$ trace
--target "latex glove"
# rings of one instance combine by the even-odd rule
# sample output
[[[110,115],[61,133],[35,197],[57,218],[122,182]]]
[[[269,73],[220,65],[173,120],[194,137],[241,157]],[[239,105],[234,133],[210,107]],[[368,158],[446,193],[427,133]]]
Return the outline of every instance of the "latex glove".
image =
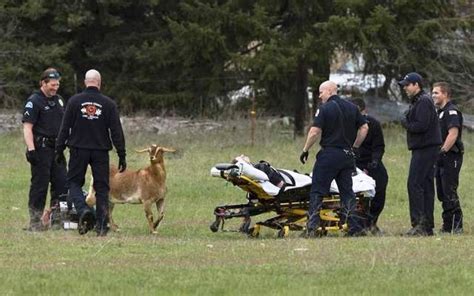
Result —
[[[300,156],[300,162],[303,164],[305,164],[306,160],[307,161],[309,154],[309,152],[307,151],[302,151],[301,155]]]
[[[370,169],[376,169],[378,167],[379,161],[377,160],[372,160],[369,164],[368,162],[367,168]]]
[[[27,150],[26,153],[26,158],[29,163],[34,166],[38,163],[38,156],[36,150]]]
[[[120,157],[119,160],[118,168],[120,173],[121,173],[126,170],[126,168],[127,166],[125,157]]]
[[[65,155],[64,157],[64,152],[62,151],[56,151],[55,154],[55,160],[56,164],[60,165],[64,165],[66,162]]]
[[[356,160],[360,158],[360,148],[352,147],[352,150],[354,154],[354,157]]]

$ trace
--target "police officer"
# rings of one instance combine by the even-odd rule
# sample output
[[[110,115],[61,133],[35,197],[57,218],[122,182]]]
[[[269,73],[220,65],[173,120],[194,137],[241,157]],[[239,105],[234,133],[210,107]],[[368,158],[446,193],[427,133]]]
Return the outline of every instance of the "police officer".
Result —
[[[51,182],[50,194],[51,196],[50,207],[58,206],[60,200],[66,200],[67,193],[66,180],[66,168],[64,164],[56,164],[54,151],[55,141],[58,134],[61,122],[64,112],[64,101],[57,93],[60,83],[60,74],[55,68],[48,68],[41,75],[39,84],[41,88],[34,92],[27,100],[25,105],[22,119],[24,139],[27,146],[26,157],[31,167],[31,181],[28,205],[30,218],[30,222],[26,230],[33,231],[38,231],[45,230],[40,220],[45,207],[48,188]]]
[[[341,221],[349,223],[348,235],[354,236],[362,233],[363,227],[355,217],[356,199],[352,187],[352,173],[354,169],[354,161],[353,148],[359,148],[367,133],[369,127],[355,105],[337,96],[337,85],[331,81],[326,81],[319,86],[319,97],[322,101],[322,104],[315,114],[313,124],[308,133],[307,138],[299,160],[304,164],[307,160],[309,150],[320,136],[320,144],[321,148],[317,155],[317,159],[313,169],[307,225],[305,236],[309,237],[316,236],[316,232],[320,222],[319,213],[322,207],[323,197],[330,195],[330,184],[334,178],[338,186],[341,199]]]
[[[100,92],[101,82],[101,76],[99,72],[93,69],[86,72],[85,83],[86,89],[81,93],[75,95],[69,100],[56,144],[57,162],[65,162],[63,151],[67,145],[70,151],[68,178],[69,194],[79,216],[79,225],[78,229],[80,234],[85,234],[95,226],[98,236],[106,236],[108,231],[108,211],[109,203],[108,199],[109,187],[109,156],[108,151],[112,149],[112,141],[119,157],[119,171],[123,172],[126,168],[126,154],[124,137],[117,107],[115,102]],[[86,204],[82,190],[85,180],[85,176],[88,164],[92,167],[93,183],[96,193],[96,216]]]
[[[367,114],[366,106],[364,100],[359,98],[351,100],[359,109],[361,113],[366,119],[369,128],[368,133],[359,150],[359,155],[356,161],[357,167],[363,170],[376,181],[376,194],[370,203],[368,219],[368,230],[373,234],[380,234],[380,230],[377,224],[378,218],[384,207],[386,196],[386,189],[388,182],[388,174],[382,160],[384,153],[385,146],[383,132],[379,121],[372,116]]]
[[[433,235],[434,220],[433,216],[434,208],[434,167],[438,157],[439,147],[441,143],[441,135],[435,107],[431,98],[423,89],[422,78],[417,72],[407,73],[404,79],[399,82],[410,99],[410,106],[408,111],[401,121],[402,125],[407,131],[407,140],[408,148],[412,153],[407,184],[408,190],[410,214],[412,228],[404,235],[411,236],[426,236]]]
[[[463,232],[463,215],[457,192],[459,180],[459,175],[462,165],[464,148],[462,140],[462,132],[463,118],[462,114],[451,100],[451,89],[448,83],[444,82],[433,83],[432,96],[435,104],[438,108],[438,115],[443,143],[440,150],[435,176],[436,180],[437,195],[442,204],[443,212],[442,214],[443,224],[440,232],[459,234]]]

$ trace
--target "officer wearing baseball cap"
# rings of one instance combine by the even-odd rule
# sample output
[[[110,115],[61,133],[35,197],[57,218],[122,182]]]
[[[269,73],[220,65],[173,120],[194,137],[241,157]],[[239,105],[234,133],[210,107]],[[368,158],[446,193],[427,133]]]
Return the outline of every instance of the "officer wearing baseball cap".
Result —
[[[59,131],[64,112],[64,102],[61,96],[57,94],[60,84],[61,75],[55,68],[48,68],[41,74],[39,83],[40,89],[34,92],[26,101],[22,117],[24,138],[27,147],[26,158],[31,167],[31,181],[28,206],[30,217],[30,221],[29,226],[24,230],[35,231],[40,231],[45,229],[40,220],[45,207],[49,184],[51,183],[51,187],[50,192],[51,196],[50,207],[58,206],[60,200],[65,201],[67,196],[66,177],[66,166],[63,164],[55,164],[55,141]]]
[[[434,221],[433,213],[434,211],[434,168],[438,157],[439,147],[441,143],[441,134],[436,110],[433,102],[430,97],[423,89],[423,80],[421,75],[415,72],[411,72],[406,75],[403,80],[398,82],[403,88],[410,99],[410,104],[409,109],[405,116],[401,121],[402,125],[407,130],[407,140],[408,148],[412,153],[407,184],[408,191],[410,215],[412,228],[405,234],[408,236],[426,236],[433,235]]]

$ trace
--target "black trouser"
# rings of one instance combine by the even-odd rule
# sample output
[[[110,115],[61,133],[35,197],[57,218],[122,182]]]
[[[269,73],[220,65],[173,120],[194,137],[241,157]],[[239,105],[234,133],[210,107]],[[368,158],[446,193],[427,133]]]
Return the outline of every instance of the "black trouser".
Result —
[[[55,163],[55,155],[54,148],[35,141],[35,148],[38,161],[36,165],[30,165],[31,169],[31,182],[29,194],[29,200],[28,204],[30,213],[31,222],[35,223],[39,223],[39,220],[45,207],[49,183],[51,183],[50,192],[51,199],[50,202],[50,206],[52,207],[58,204],[60,200],[65,201],[67,197],[66,176],[66,165],[59,165]]]
[[[315,231],[320,225],[320,213],[323,203],[323,197],[330,195],[330,187],[332,180],[335,180],[339,190],[341,204],[340,217],[342,223],[348,223],[349,229],[349,234],[358,234],[362,229],[362,225],[357,217],[356,208],[356,198],[352,186],[352,173],[354,169],[354,161],[352,155],[349,154],[347,150],[329,147],[319,151],[316,162],[313,169],[312,181],[312,185],[310,193],[310,203],[308,213],[307,232]]]
[[[92,166],[91,167],[93,179],[93,186],[96,192],[96,231],[100,232],[107,229],[109,203],[108,199],[109,187],[109,158],[108,151],[104,150],[95,150],[70,148],[70,156],[68,172],[68,177],[69,195],[74,205],[79,216],[87,209],[89,208],[85,201],[82,189],[85,182],[85,177],[88,165]]]
[[[449,232],[462,230],[463,226],[463,215],[457,191],[459,180],[459,175],[463,160],[463,155],[460,153],[449,152],[439,156],[437,169],[436,170],[436,183],[438,199],[442,202],[443,213],[442,214],[443,223],[442,230]]]
[[[376,226],[379,217],[384,208],[386,197],[386,190],[388,182],[388,175],[384,164],[380,161],[375,168],[368,168],[368,163],[358,163],[359,168],[366,171],[368,175],[374,179],[376,183],[376,191],[375,195],[371,201],[368,216],[368,226]]]
[[[410,215],[412,227],[416,227],[423,231],[431,231],[434,227],[434,220],[433,216],[434,208],[434,169],[438,155],[439,147],[434,146],[412,150],[412,156],[410,164],[408,180],[407,184],[408,190]]]

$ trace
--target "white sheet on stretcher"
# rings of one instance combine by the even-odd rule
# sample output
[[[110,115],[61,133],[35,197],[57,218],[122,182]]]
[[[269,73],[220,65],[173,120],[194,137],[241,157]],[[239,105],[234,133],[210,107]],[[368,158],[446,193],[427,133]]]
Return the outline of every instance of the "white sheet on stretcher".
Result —
[[[246,176],[258,182],[267,193],[272,196],[277,196],[281,189],[270,182],[267,174],[262,171],[257,169],[247,162],[239,161],[235,164],[239,167],[239,174]],[[357,169],[357,174],[352,177],[353,183],[353,189],[355,193],[363,193],[370,197],[375,196],[375,180],[359,169]],[[283,171],[292,176],[295,182],[295,186],[287,186],[283,189],[286,191],[306,186],[312,183],[312,179],[310,176],[283,169],[277,169]],[[331,194],[340,192],[334,179],[331,184],[330,190]],[[220,177],[220,172],[215,166],[211,170],[211,176]],[[293,182],[285,174],[281,174],[287,184],[291,184]]]

